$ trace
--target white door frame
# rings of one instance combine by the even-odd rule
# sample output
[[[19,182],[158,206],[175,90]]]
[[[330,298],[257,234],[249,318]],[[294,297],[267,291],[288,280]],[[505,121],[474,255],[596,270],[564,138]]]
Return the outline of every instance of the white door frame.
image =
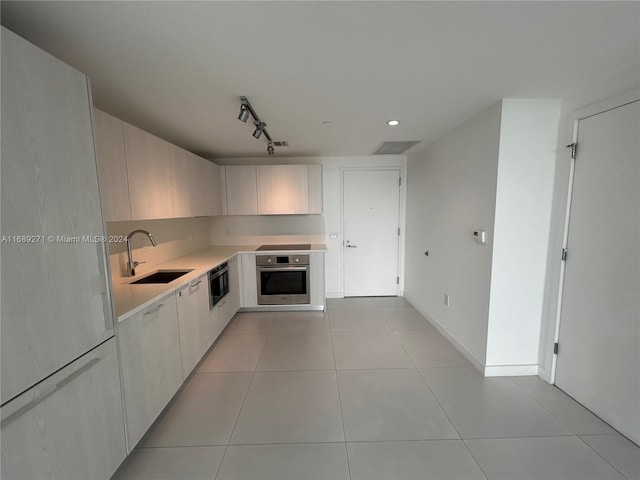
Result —
[[[398,275],[400,279],[398,291],[398,296],[403,296],[404,292],[405,251],[406,215],[406,166],[373,166],[369,167],[343,167],[339,168],[340,180],[340,254],[341,280],[341,294],[344,298],[345,286],[344,235],[344,171],[399,171],[401,182],[400,187],[399,210],[399,225],[400,231],[398,253]]]
[[[572,145],[576,143],[578,139],[579,122],[588,118],[626,105],[634,102],[640,100],[640,88],[636,88],[626,93],[598,103],[577,111],[572,115],[570,120],[573,125]],[[560,272],[554,330],[554,344],[559,342],[565,274],[565,269],[566,263],[561,259],[560,252],[558,253]],[[564,223],[562,249],[566,249],[568,244],[569,227],[576,160],[572,157],[570,167]],[[555,385],[557,366],[557,354],[553,352],[551,367],[550,383]]]

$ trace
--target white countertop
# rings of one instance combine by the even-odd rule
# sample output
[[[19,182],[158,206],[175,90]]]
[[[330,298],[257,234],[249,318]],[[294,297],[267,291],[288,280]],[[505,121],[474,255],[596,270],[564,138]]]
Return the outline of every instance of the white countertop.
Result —
[[[112,291],[115,308],[115,315],[118,322],[122,321],[140,311],[169,294],[178,290],[215,267],[241,253],[255,253],[259,245],[243,245],[241,246],[214,246],[157,265],[156,270],[166,270],[183,269],[192,271],[167,284],[144,284],[130,285],[131,282],[147,276],[154,272],[146,272],[135,277],[117,277],[112,283]],[[326,244],[311,244],[310,249],[306,250],[263,250],[257,253],[264,254],[282,254],[320,252],[326,252]]]

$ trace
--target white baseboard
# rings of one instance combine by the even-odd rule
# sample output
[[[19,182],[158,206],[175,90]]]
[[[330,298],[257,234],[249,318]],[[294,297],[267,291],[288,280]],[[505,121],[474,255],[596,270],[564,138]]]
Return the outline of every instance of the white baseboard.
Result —
[[[340,292],[326,292],[325,294],[325,298],[344,298],[342,293]]]
[[[550,371],[548,371],[542,367],[538,365],[538,371],[537,375],[543,380],[548,383],[551,383],[551,376]]]
[[[429,315],[428,313],[417,307],[415,301],[409,296],[404,295],[404,298],[423,316],[430,322],[432,326],[452,344],[456,349],[460,353],[476,368],[482,373],[486,372],[484,363],[478,359],[463,345],[443,326]]]
[[[539,366],[537,365],[501,365],[485,366],[484,371],[484,376],[487,377],[512,376],[529,376],[538,375]]]

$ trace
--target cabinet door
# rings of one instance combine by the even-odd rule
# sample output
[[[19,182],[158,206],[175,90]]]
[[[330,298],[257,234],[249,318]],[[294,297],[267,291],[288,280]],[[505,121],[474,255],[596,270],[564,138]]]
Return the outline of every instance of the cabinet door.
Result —
[[[256,166],[225,166],[227,215],[257,215],[258,211],[256,173]]]
[[[124,394],[128,444],[129,452],[133,449],[182,384],[183,376],[182,370],[175,294],[171,294],[139,313],[117,324],[117,330]]]
[[[323,211],[323,188],[322,165],[308,165],[309,173],[309,214],[321,214]]]
[[[168,143],[134,126],[124,123],[124,136],[132,220],[146,219],[173,218],[173,205],[171,167],[171,162]]]
[[[208,161],[208,175],[207,198],[206,200],[207,204],[207,216],[216,216],[222,214],[220,179],[220,167],[216,164]]]
[[[193,217],[197,215],[198,206],[197,203],[197,192],[199,188],[198,182],[200,177],[199,166],[197,162],[198,158],[186,151],[174,145],[169,145],[169,149],[171,161],[171,167],[173,207],[173,217],[177,218],[184,217]]]
[[[237,312],[240,306],[240,297],[239,268],[238,255],[228,261],[229,271],[229,298],[228,303],[230,304],[231,318]]]
[[[256,257],[255,253],[244,253],[239,255],[240,263],[239,267],[240,273],[239,281],[240,285],[240,307],[257,307],[257,285],[256,262]]]
[[[109,479],[126,456],[124,425],[115,339],[111,339],[2,407],[1,449],[3,479]]]
[[[123,122],[118,119],[99,110],[93,109],[93,118],[95,145],[103,213],[106,222],[131,220],[130,202],[124,143]]]
[[[258,214],[307,214],[309,210],[309,190],[308,165],[259,165],[257,169]]]
[[[178,291],[177,303],[183,378],[187,377],[198,363],[214,341],[215,326],[210,321],[208,313],[209,307],[208,276],[204,275]]]
[[[326,301],[325,286],[324,258],[325,254],[322,252],[310,252],[310,304],[316,306],[325,306]]]
[[[2,403],[11,399],[113,335],[112,316],[106,274],[105,243],[82,240],[104,235],[104,226],[101,213],[87,80],[85,76],[2,27],[1,50],[1,164],[1,235],[6,239],[1,246],[1,319]]]

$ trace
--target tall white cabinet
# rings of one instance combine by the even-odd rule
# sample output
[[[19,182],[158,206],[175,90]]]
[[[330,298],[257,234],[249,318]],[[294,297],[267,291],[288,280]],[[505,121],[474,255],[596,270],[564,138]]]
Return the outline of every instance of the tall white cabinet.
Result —
[[[1,178],[2,290],[1,321],[2,407],[2,472],[9,478],[108,478],[124,458],[124,426],[117,367],[105,243],[88,240],[105,234],[101,211],[91,118],[90,93],[86,76],[2,27],[1,56],[2,174]]]

